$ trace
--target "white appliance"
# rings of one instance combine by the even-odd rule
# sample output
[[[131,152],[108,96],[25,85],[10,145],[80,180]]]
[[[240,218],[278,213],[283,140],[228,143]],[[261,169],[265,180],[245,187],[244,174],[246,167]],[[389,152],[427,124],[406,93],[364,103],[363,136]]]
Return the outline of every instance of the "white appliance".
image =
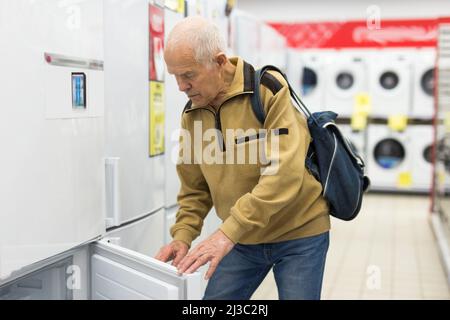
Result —
[[[262,36],[261,39],[261,48],[259,52],[259,62],[261,66],[266,65],[273,65],[279,68],[284,72],[287,70],[287,45],[285,37],[280,34],[273,28],[266,23],[262,23],[260,32]]]
[[[164,156],[148,158],[148,1],[141,0],[123,5],[113,0],[78,1],[74,4],[43,0],[32,4],[28,1],[7,0],[0,3],[0,12],[8,12],[5,28],[0,28],[2,59],[0,63],[4,76],[1,81],[0,99],[8,106],[0,118],[0,142],[3,147],[0,216],[0,298],[31,299],[199,299],[202,293],[199,273],[179,277],[174,267],[151,258],[164,242]]]
[[[228,19],[226,15],[226,10],[227,0],[204,0],[206,8],[206,15],[205,17],[212,21],[219,29],[226,46],[228,47],[229,43],[229,29],[228,27],[229,23]]]
[[[233,53],[243,58],[247,62],[251,64],[256,68],[262,65],[259,60],[260,56],[259,54],[261,46],[261,21],[255,17],[239,10],[233,10],[231,17],[231,42]]]
[[[325,72],[332,56],[331,52],[323,50],[308,50],[300,51],[289,48],[288,53],[287,76],[293,88],[311,112],[319,111],[325,109],[325,98],[326,80],[327,80]]]
[[[207,17],[207,4],[208,4],[207,0],[186,0],[186,12],[187,16],[194,16],[199,15],[205,17]]]
[[[412,96],[411,88],[412,74],[411,70],[412,64],[412,55],[410,51],[404,50],[394,50],[385,49],[375,51],[370,55],[369,72],[370,76],[369,87],[369,91],[372,97],[372,107],[371,116],[386,118],[393,115],[400,115],[407,116],[410,114],[411,94]]]
[[[435,78],[434,71],[436,60],[436,48],[423,48],[417,50],[415,54],[413,76],[413,99],[411,117],[416,118],[432,119],[434,115],[434,96]]]
[[[379,124],[371,124],[368,128],[368,145],[367,143],[368,156],[366,161],[368,165],[368,175],[371,181],[371,190],[395,191],[402,190],[410,190],[411,186],[409,182],[411,178],[412,170],[411,150],[412,146],[411,137],[409,133],[409,128],[402,132],[395,131],[391,130],[388,126]]]
[[[413,188],[415,191],[426,192],[430,192],[432,184],[433,166],[432,168],[433,136],[433,125],[414,125],[409,127],[409,132],[412,138],[411,158],[413,163],[413,170],[412,174]]]
[[[1,53],[0,65],[2,72],[0,97],[3,105],[0,120],[0,143],[2,147],[0,197],[0,279],[4,279],[16,270],[97,237],[104,232],[104,223],[102,194],[104,179],[104,94],[102,11],[102,1],[82,1],[76,6],[83,17],[83,24],[67,18],[67,8],[49,0],[33,3],[9,0],[0,2],[0,12],[9,14],[2,15],[2,25],[0,29]]]
[[[325,104],[329,110],[336,112],[341,117],[351,117],[354,112],[355,96],[362,93],[367,93],[368,89],[367,66],[364,56],[360,53],[349,50],[339,50],[334,53],[333,62],[326,67],[326,89],[324,90],[325,98]]]

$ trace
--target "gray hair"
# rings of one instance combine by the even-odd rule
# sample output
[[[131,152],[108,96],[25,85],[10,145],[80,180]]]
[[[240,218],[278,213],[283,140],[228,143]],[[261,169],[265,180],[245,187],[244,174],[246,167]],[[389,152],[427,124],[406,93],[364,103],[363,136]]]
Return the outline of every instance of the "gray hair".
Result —
[[[204,18],[197,16],[188,17],[179,22],[170,33],[168,37],[166,47],[176,47],[179,43],[187,44],[193,51],[196,62],[200,64],[210,64],[214,62],[214,56],[220,52],[225,52],[226,48],[225,43],[218,27],[212,22]]]

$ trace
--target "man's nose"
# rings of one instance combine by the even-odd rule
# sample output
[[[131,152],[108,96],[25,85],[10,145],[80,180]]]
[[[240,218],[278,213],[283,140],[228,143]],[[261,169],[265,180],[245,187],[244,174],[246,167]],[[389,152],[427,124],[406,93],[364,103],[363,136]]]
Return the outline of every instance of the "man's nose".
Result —
[[[187,81],[180,80],[182,79],[177,79],[177,83],[180,91],[185,92],[190,91],[188,90],[192,87],[191,86]]]

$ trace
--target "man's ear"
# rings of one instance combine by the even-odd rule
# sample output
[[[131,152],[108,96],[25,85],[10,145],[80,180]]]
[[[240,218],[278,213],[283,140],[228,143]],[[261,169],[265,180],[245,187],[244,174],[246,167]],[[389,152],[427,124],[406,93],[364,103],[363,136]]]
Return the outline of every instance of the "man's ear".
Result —
[[[223,66],[227,63],[228,59],[226,55],[224,54],[226,53],[221,52],[219,53],[215,56],[215,60],[218,65],[222,67]]]

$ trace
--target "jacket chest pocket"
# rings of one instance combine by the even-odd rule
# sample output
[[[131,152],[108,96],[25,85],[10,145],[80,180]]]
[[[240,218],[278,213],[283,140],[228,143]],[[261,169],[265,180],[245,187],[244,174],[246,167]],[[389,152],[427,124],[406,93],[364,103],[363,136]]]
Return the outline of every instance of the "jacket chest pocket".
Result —
[[[235,162],[234,163],[238,164],[253,165],[257,168],[263,166],[267,164],[266,149],[266,134],[264,131],[247,134],[237,134],[234,139],[234,145],[233,150]]]
[[[237,134],[234,140],[236,156],[238,163],[255,164],[259,166],[266,166],[270,165],[270,158],[276,158],[280,153],[280,136],[289,134],[289,130],[286,128],[278,128],[273,130],[271,130],[269,135],[267,131],[262,129],[256,132],[241,134]]]

